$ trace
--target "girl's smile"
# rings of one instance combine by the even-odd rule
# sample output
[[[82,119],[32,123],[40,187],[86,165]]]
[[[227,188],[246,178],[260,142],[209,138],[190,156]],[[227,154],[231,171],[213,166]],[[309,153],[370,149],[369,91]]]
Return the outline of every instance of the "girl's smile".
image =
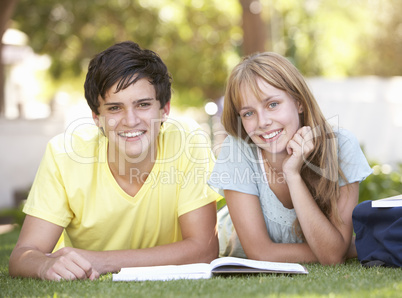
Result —
[[[283,129],[281,129],[271,132],[269,132],[265,133],[260,136],[263,141],[268,142],[272,142],[277,140],[280,136],[280,135],[283,131]]]
[[[303,110],[301,105],[287,93],[270,85],[262,79],[257,78],[258,86],[261,92],[257,96],[254,91],[244,85],[242,91],[242,104],[239,112],[243,126],[248,135],[254,143],[262,149],[272,154],[276,154],[286,152],[286,145],[296,132],[301,126],[299,114],[300,115]]]

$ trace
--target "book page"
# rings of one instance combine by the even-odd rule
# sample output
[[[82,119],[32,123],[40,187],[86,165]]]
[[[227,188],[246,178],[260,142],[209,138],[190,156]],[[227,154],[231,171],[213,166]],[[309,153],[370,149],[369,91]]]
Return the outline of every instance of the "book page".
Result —
[[[176,265],[158,266],[142,267],[138,267],[122,268],[120,272],[116,274],[113,274],[113,281],[134,281],[157,280],[163,280],[186,279],[201,279],[210,278],[212,274],[211,275],[210,264],[196,263],[198,264]]]
[[[372,204],[372,207],[386,208],[389,207],[402,207],[402,195],[399,195],[391,197],[377,200],[372,201],[371,206]]]
[[[228,266],[240,266],[269,271],[285,272],[290,273],[308,273],[306,269],[302,265],[294,263],[271,262],[261,261],[246,259],[231,257],[222,257],[224,258],[219,258],[211,262],[212,270],[217,269],[216,272],[219,267]]]
[[[122,268],[120,272],[116,274],[113,274],[113,281],[135,281],[158,280],[193,279],[206,279],[211,278],[213,274],[236,274],[240,273],[244,274],[253,273],[284,273],[295,274],[299,273],[304,274],[308,274],[306,268],[299,264],[293,263],[269,262],[252,260],[232,257],[223,257],[212,261],[211,264],[200,263],[183,265],[169,265],[161,266],[139,267]]]

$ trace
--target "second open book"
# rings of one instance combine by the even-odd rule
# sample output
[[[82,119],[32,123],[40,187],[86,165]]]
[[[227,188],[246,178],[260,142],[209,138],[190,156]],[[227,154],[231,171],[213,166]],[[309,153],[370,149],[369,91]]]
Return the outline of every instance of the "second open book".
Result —
[[[395,196],[382,199],[374,200],[372,202],[372,207],[382,208],[397,207],[402,207],[402,195],[399,195]]]
[[[292,263],[272,262],[260,261],[230,257],[217,258],[209,264],[203,263],[180,265],[152,266],[148,267],[138,267],[122,268],[120,272],[116,274],[113,274],[113,281],[134,281],[157,280],[192,279],[208,279],[215,275],[236,274],[270,273],[303,274],[307,274],[308,272],[305,267],[299,264]]]

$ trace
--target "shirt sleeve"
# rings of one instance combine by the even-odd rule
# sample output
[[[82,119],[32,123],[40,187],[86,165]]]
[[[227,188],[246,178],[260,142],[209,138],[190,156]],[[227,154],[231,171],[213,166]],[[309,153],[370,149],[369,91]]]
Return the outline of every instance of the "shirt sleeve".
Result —
[[[370,167],[366,158],[361,149],[357,139],[352,133],[344,129],[340,129],[338,133],[338,155],[340,166],[346,178],[346,181],[340,177],[339,184],[341,186],[352,183],[357,182],[361,182],[368,176],[372,173],[372,169]]]
[[[57,145],[58,139],[56,138],[49,142],[48,144],[43,158],[37,172],[34,182],[32,186],[26,203],[23,210],[26,214],[37,217],[63,227],[67,226],[71,220],[72,216],[72,212],[69,206],[62,176],[57,161]]]
[[[243,141],[231,136],[228,136],[221,145],[221,150],[219,154],[210,178],[208,182],[210,187],[222,195],[224,190],[232,190],[253,195],[259,196],[258,183],[261,183],[265,176],[258,170],[259,163],[250,145]]]
[[[209,136],[201,131],[200,129],[196,129],[186,136],[185,147],[186,148],[179,159],[179,171],[175,174],[181,176],[176,180],[180,182],[177,184],[179,196],[178,197],[178,216],[179,216],[204,206],[212,202],[220,200],[222,197],[208,187],[207,182],[209,176],[212,170],[214,162]]]

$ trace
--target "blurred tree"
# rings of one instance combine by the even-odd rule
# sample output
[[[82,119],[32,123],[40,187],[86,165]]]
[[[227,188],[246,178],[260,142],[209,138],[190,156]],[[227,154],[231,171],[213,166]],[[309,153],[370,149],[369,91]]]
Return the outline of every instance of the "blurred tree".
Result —
[[[242,55],[248,55],[257,52],[263,52],[266,50],[267,32],[269,32],[266,27],[261,17],[263,6],[259,0],[239,0],[242,7],[242,17],[243,39],[243,50]]]
[[[173,76],[174,98],[182,106],[201,106],[206,99],[214,99],[222,95],[227,72],[237,61],[236,47],[241,42],[242,34],[239,26],[240,10],[238,3],[230,0],[132,0],[100,0],[90,1],[74,0],[68,1],[38,0],[34,3],[29,0],[21,0],[14,16],[15,26],[30,36],[30,44],[37,53],[50,55],[52,59],[51,72],[54,78],[64,82],[68,78],[77,77],[86,72],[87,63],[93,55],[117,42],[131,40],[139,43],[142,47],[151,49],[158,53],[166,63]]]
[[[38,0],[34,3],[29,0],[19,0],[13,20],[16,27],[30,36],[30,44],[37,53],[47,54],[52,57],[51,73],[54,78],[63,83],[79,82],[81,92],[83,77],[89,59],[98,52],[119,41],[132,40],[159,53],[168,66],[174,78],[174,100],[181,106],[201,106],[205,100],[216,99],[223,94],[227,74],[239,60],[240,56],[263,50],[275,51],[287,57],[307,76],[321,76],[382,75],[402,75],[402,25],[399,15],[402,5],[401,0],[346,0],[342,1],[324,0],[237,0],[98,0],[90,1],[74,0],[66,1]]]
[[[2,38],[7,28],[8,28],[11,17],[13,14],[16,4],[19,0],[3,0],[1,1],[0,2],[0,114],[1,116],[4,112],[4,70],[3,63],[1,58],[2,48]]]
[[[364,32],[368,18],[364,5],[353,5],[348,1],[318,0],[291,0],[285,1],[271,0],[264,3],[264,12],[263,19],[270,24],[270,35],[272,50],[289,58],[304,75],[309,76],[347,76],[354,66],[357,55],[356,51],[362,50],[357,41]]]
[[[369,2],[369,9],[375,13],[370,21],[370,38],[361,39],[362,47],[366,49],[362,54],[356,66],[355,74],[359,75],[367,73],[380,76],[398,76],[402,75],[402,21],[401,17],[402,9],[402,1],[398,0],[388,0],[386,1],[373,1]]]
[[[402,74],[402,22],[400,15],[402,8],[402,0],[345,0],[341,1],[325,0],[289,0],[285,1],[277,0],[261,1],[263,8],[262,18],[270,31],[266,48],[279,53],[289,58],[301,71],[305,76],[314,76],[337,77],[371,75],[391,76]]]

